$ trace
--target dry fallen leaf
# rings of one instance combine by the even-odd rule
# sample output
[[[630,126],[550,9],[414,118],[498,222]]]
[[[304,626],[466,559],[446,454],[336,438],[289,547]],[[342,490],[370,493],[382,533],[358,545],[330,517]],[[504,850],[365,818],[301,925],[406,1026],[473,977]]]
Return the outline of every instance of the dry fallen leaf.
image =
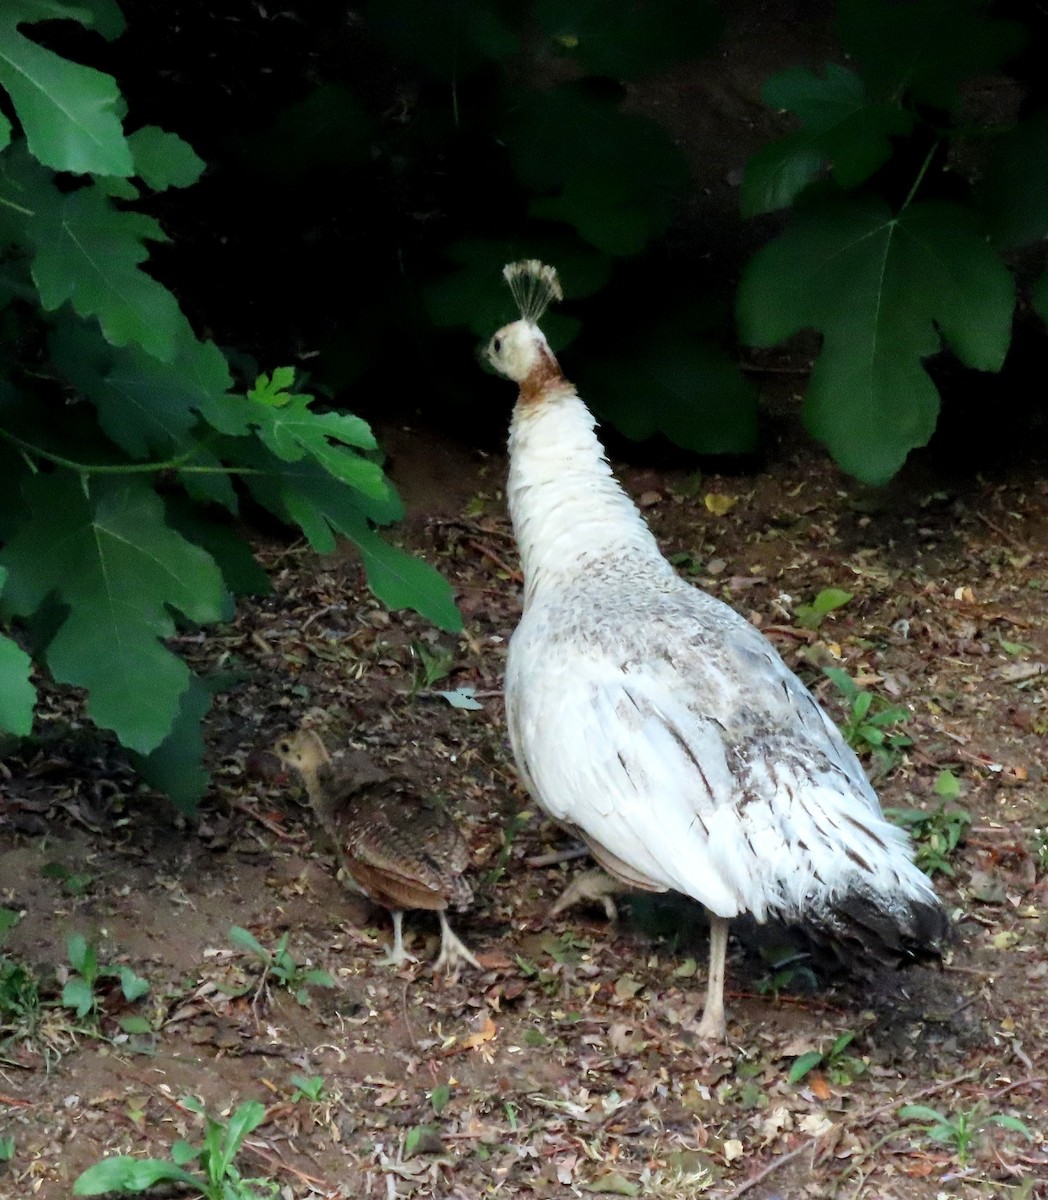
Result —
[[[489,1014],[485,1019],[480,1029],[466,1037],[460,1044],[462,1049],[468,1050],[476,1048],[494,1038],[496,1034],[496,1025]]]
[[[705,507],[713,514],[717,516],[722,516],[729,512],[737,502],[737,498],[730,495],[710,492],[705,495],[704,500]]]
[[[741,1157],[744,1152],[743,1143],[738,1139],[728,1139],[723,1143],[722,1152],[725,1162],[730,1163],[736,1159]]]

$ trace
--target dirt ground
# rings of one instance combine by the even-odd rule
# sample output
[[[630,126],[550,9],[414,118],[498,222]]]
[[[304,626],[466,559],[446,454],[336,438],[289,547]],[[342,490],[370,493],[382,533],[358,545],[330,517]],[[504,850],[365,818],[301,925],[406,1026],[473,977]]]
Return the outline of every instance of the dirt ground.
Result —
[[[918,468],[876,498],[841,477],[796,430],[788,397],[770,416],[770,462],[759,476],[720,477],[624,467],[622,477],[681,570],[758,622],[842,722],[847,714],[820,666],[834,663],[910,716],[900,731],[913,741],[876,781],[886,806],[970,814],[965,838],[934,879],[957,921],[958,941],[943,968],[832,976],[817,951],[778,981],[767,957],[786,937],[741,926],[729,954],[729,1043],[711,1052],[693,1034],[704,996],[705,933],[700,912],[638,899],[609,924],[599,906],[548,919],[550,904],[581,864],[528,862],[566,847],[560,834],[529,807],[510,762],[500,692],[503,657],[520,606],[515,552],[502,501],[505,462],[398,428],[382,432],[412,514],[397,535],[448,573],[467,619],[463,637],[441,636],[412,614],[387,614],[368,594],[351,556],[320,562],[302,546],[263,546],[274,594],[242,605],[235,625],[180,639],[197,669],[228,677],[206,727],[214,785],[195,822],[143,794],[115,749],[78,720],[67,696],[48,699],[34,747],[5,760],[0,809],[0,904],[23,914],[4,951],[35,974],[45,1005],[4,1030],[0,1060],[0,1136],[14,1137],[14,1157],[0,1168],[0,1196],[66,1197],[77,1174],[105,1153],[165,1156],[176,1137],[200,1138],[200,1120],[179,1103],[193,1093],[218,1117],[249,1097],[268,1105],[240,1158],[245,1173],[276,1181],[283,1197],[569,1196],[595,1192],[663,1197],[1048,1197],[1048,810],[1044,799],[1048,484],[1017,474],[947,483]],[[395,971],[378,963],[390,920],[344,889],[293,788],[268,778],[255,751],[303,719],[324,730],[332,745],[361,745],[449,803],[471,844],[476,905],[455,924],[485,968],[451,981],[432,973],[437,923],[422,913],[407,916],[408,945],[423,961]],[[105,976],[97,1027],[53,1003],[67,972],[66,936],[89,938],[105,968],[128,964],[151,988],[133,1003]],[[296,965],[329,971],[334,988],[311,987],[308,1008],[229,939],[230,926],[242,925],[271,950],[283,934]],[[922,1104],[976,1127],[966,1154],[897,1114],[904,1104]],[[800,607],[831,586],[854,597],[808,630]],[[848,1032],[854,1040],[792,1084],[791,1066]],[[456,709],[437,693],[467,687],[482,708]],[[294,1076],[321,1076],[319,1099],[295,1098]],[[946,801],[934,789],[948,770],[960,792]]]

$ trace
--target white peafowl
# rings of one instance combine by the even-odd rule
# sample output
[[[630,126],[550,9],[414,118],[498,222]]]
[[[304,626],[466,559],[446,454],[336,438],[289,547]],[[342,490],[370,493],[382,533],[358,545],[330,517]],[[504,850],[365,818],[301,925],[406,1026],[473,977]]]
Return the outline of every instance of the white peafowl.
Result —
[[[509,437],[508,501],[524,574],[524,612],[509,647],[505,686],[508,728],[517,765],[529,793],[551,817],[587,842],[595,860],[623,890],[677,891],[700,901],[710,913],[710,973],[700,1035],[714,1040],[725,1037],[724,969],[729,919],[741,914],[806,923],[897,962],[936,953],[949,934],[949,920],[927,877],[915,866],[907,835],[886,820],[862,767],[830,718],[761,633],[727,605],[681,579],[663,555],[640,513],[612,475],[590,413],[562,372],[537,323],[551,300],[562,298],[555,269],[533,260],[510,264],[503,270],[523,318],[498,330],[486,349],[491,366],[520,386]]]

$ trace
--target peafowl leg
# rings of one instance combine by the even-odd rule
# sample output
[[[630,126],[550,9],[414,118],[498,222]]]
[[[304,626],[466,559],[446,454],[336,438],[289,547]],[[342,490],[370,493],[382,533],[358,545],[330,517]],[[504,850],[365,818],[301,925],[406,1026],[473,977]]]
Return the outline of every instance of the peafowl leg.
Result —
[[[706,1003],[697,1031],[700,1038],[711,1040],[724,1040],[726,1031],[723,995],[725,976],[725,963],[729,924],[729,920],[710,914],[710,955]]]
[[[630,890],[628,886],[617,880],[600,868],[596,868],[579,873],[550,908],[550,915],[554,917],[571,907],[586,902],[596,902],[602,905],[609,921],[615,921],[617,917],[617,909],[613,899],[613,895]]]
[[[402,926],[404,912],[400,910],[391,910],[394,930],[394,941],[393,945],[380,960],[383,965],[400,966],[407,962],[418,962],[416,958],[406,952],[403,945]]]
[[[444,911],[438,910],[442,937],[440,953],[435,963],[434,969],[438,971],[442,970],[451,971],[457,968],[461,961],[467,962],[479,971],[483,969],[469,950],[452,930]]]

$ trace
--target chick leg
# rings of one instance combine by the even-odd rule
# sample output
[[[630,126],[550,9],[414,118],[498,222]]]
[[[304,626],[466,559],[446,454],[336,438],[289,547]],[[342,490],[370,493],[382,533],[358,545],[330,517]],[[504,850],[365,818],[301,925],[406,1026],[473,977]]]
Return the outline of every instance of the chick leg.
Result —
[[[434,965],[435,971],[445,970],[450,971],[458,966],[459,961],[465,961],[478,970],[483,969],[470,951],[452,930],[443,910],[438,910],[442,936],[440,953]]]
[[[383,965],[400,966],[407,962],[418,962],[416,958],[405,951],[403,944],[402,928],[403,910],[391,910],[394,932],[394,941],[393,945],[380,960]]]
[[[609,921],[615,921],[617,917],[617,909],[612,895],[630,890],[627,886],[600,869],[596,868],[578,874],[553,905],[550,910],[550,915],[555,916],[575,905],[586,902],[598,902],[602,904]]]
[[[706,1002],[697,1032],[700,1038],[721,1041],[725,1039],[726,1025],[723,998],[725,975],[725,962],[729,924],[729,920],[710,914],[710,955]]]

